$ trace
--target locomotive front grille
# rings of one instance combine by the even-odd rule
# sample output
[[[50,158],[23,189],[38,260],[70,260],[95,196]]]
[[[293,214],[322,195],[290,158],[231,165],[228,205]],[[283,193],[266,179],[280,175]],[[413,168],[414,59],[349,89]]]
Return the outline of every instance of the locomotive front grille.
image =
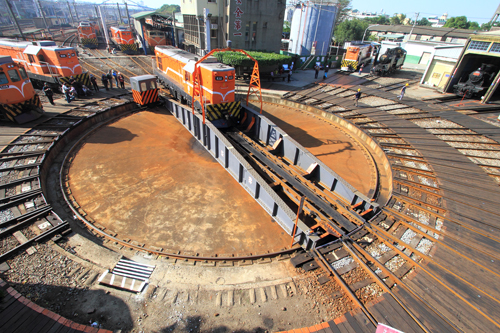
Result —
[[[241,102],[229,102],[227,103],[213,104],[207,105],[205,109],[207,118],[211,121],[220,119],[224,119],[226,115],[230,116],[237,119],[241,116]]]
[[[74,79],[82,84],[88,86],[86,87],[91,87],[91,85],[89,73],[81,73],[83,74],[79,74],[73,75],[73,77]],[[60,81],[65,83],[70,84],[70,81],[71,77],[63,77],[58,79],[60,80]]]
[[[98,46],[98,42],[97,38],[81,38],[81,42],[83,46],[88,47],[96,47]]]
[[[341,64],[341,68],[342,70],[346,70],[350,67],[349,66],[354,70],[356,70],[358,66],[358,61],[352,60],[343,60]]]
[[[17,122],[15,118],[26,112],[28,112],[36,108],[42,108],[42,103],[37,93],[32,98],[20,103],[12,104],[0,104],[3,112],[4,117],[13,122]]]

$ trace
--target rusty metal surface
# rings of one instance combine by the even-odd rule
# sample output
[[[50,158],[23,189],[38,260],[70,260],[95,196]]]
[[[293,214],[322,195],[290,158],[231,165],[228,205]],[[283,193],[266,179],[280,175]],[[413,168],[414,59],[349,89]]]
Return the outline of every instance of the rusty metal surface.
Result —
[[[219,254],[245,255],[275,251],[286,247],[290,239],[272,219],[171,115],[145,111],[122,119],[93,133],[76,155],[69,171],[71,191],[79,205],[98,223],[117,234],[119,238],[174,251],[188,251],[202,255]]]
[[[285,106],[268,103],[264,103],[264,115],[281,128],[295,140],[310,151],[314,155],[355,188],[366,195],[376,186],[376,171],[375,166],[367,153],[357,141],[340,128],[306,112]]]

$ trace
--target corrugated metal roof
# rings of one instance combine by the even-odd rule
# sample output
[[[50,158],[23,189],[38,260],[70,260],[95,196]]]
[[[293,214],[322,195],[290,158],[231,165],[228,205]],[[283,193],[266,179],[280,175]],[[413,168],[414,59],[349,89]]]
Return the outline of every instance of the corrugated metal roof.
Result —
[[[172,17],[169,15],[165,15],[160,13],[156,11],[144,11],[142,12],[141,12],[131,15],[134,19],[138,20],[144,18],[149,17],[153,15],[156,15],[167,19]]]
[[[443,36],[458,38],[468,38],[469,36],[474,34],[474,30],[460,29],[448,28],[428,27],[430,26],[420,27],[416,26],[413,30],[412,34],[416,35]],[[377,26],[373,26],[368,30],[375,32],[398,33],[409,34],[412,29],[412,26],[400,25],[379,25]]]

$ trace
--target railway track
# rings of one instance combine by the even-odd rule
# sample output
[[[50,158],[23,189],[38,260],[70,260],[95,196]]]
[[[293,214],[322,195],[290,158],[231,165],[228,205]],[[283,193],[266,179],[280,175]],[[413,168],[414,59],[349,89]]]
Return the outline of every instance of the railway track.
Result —
[[[303,216],[309,225],[324,241],[322,245],[307,252],[301,251],[290,260],[305,271],[321,270],[319,285],[333,280],[341,289],[331,297],[334,299],[344,297],[350,300],[350,309],[360,309],[374,328],[378,322],[389,323],[385,315],[367,304],[371,295],[385,293],[391,304],[408,318],[404,330],[410,332],[452,331],[461,332],[465,329],[456,324],[455,317],[430,300],[422,290],[425,286],[410,278],[415,272],[456,296],[458,300],[465,303],[490,327],[500,327],[494,312],[487,306],[500,304],[500,296],[484,291],[498,283],[475,279],[474,273],[478,270],[498,280],[499,274],[495,262],[499,239],[496,224],[480,220],[475,226],[467,226],[451,216],[445,202],[458,199],[447,197],[435,169],[436,164],[428,162],[421,147],[417,147],[386,124],[394,118],[379,115],[380,109],[395,117],[410,121],[433,135],[442,142],[458,150],[473,162],[482,157],[478,152],[490,153],[490,164],[475,163],[498,182],[497,174],[488,166],[498,160],[498,146],[497,141],[429,112],[385,98],[369,96],[359,101],[371,107],[361,112],[350,107],[355,90],[351,88],[322,86],[310,91],[289,93],[286,98],[297,103],[313,105],[354,123],[377,142],[386,154],[393,170],[392,196],[380,213],[363,212],[308,180],[307,172],[276,156],[271,148],[254,141],[241,131],[235,130],[227,133],[228,138],[263,177],[296,209],[305,196]],[[0,235],[6,235],[6,249],[2,255],[13,253],[30,246],[13,247],[14,237],[10,230],[26,232],[35,243],[39,238],[24,230],[34,220],[47,212],[46,220],[55,219],[40,191],[40,181],[36,174],[52,144],[69,129],[78,126],[80,119],[98,114],[92,108],[74,111],[44,124],[39,130],[31,130],[10,145],[0,155],[0,195],[5,192],[5,199],[0,199],[0,215],[9,217],[0,227],[6,226]],[[65,201],[90,231],[104,240],[106,246],[120,246],[177,260],[187,260],[201,262],[254,261],[270,257],[286,257],[298,249],[247,257],[201,256],[197,254],[167,253],[160,249],[122,239],[111,230],[107,230],[91,219],[71,196],[71,190],[67,185],[67,172],[73,158],[73,152],[86,138],[82,137],[69,150],[60,169],[60,183]],[[436,249],[454,254],[454,263],[433,255]],[[422,317],[423,312],[447,325],[442,327],[428,318]],[[15,221],[11,216],[23,211],[22,205],[27,213]],[[419,304],[409,302],[403,295],[408,295]],[[475,152],[471,155],[464,154],[462,150]],[[464,143],[471,143],[471,147],[464,147]],[[394,89],[381,89],[386,92]]]
[[[395,98],[383,98],[372,95],[360,83],[365,95],[360,101],[369,107],[361,112],[352,108],[352,101],[344,100],[352,97],[357,89],[356,85],[320,86],[308,90],[288,93],[285,97],[294,102],[315,106],[352,122],[371,136],[384,149],[393,169],[393,196],[379,215],[364,225],[372,240],[381,243],[386,250],[382,255],[382,262],[368,253],[363,253],[364,261],[377,265],[380,273],[389,259],[398,263],[392,274],[399,278],[402,272],[418,271],[466,303],[493,327],[500,327],[497,319],[475,300],[469,300],[467,292],[478,293],[478,297],[486,297],[488,302],[498,303],[499,297],[481,292],[488,286],[476,281],[473,274],[463,272],[464,267],[483,270],[493,277],[498,278],[498,271],[490,265],[498,255],[492,247],[498,245],[497,226],[486,221],[467,226],[457,218],[453,218],[445,205],[446,202],[457,201],[467,206],[467,202],[445,195],[434,169],[440,166],[435,160],[432,165],[422,156],[435,149],[432,145],[416,148],[392,129],[392,117],[384,116],[381,111],[412,123],[433,135],[438,140],[454,148],[483,170],[498,183],[498,142],[464,126],[441,117],[437,113],[420,109],[414,104],[394,101]],[[420,298],[425,305],[457,331],[462,331],[453,321],[452,317],[435,309],[437,305]],[[417,297],[422,287],[402,278],[396,284]],[[460,263],[447,261],[433,255],[435,245],[439,245],[439,249],[452,254]],[[465,285],[461,291],[444,278],[447,274]],[[401,86],[406,82],[402,80],[387,87],[376,87],[380,91],[391,91],[394,86]],[[489,214],[497,216],[496,211],[484,210]],[[355,249],[363,249],[363,245],[357,244]],[[453,232],[460,228],[463,232]],[[494,233],[485,232],[487,228]],[[367,85],[374,84],[372,79]]]

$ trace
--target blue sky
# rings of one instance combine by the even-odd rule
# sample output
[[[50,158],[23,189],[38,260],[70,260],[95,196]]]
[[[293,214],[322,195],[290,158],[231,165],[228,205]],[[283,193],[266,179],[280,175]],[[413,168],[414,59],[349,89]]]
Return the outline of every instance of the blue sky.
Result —
[[[490,20],[499,4],[498,0],[413,0],[408,1],[400,0],[385,0],[381,1],[367,0],[352,0],[352,5],[353,9],[357,9],[362,11],[379,12],[383,9],[387,14],[391,16],[395,13],[401,13],[405,14],[409,17],[415,17],[415,12],[420,12],[420,18],[437,15],[439,16],[446,12],[448,13],[448,17],[457,16],[466,16],[471,21],[476,21],[480,23],[484,23]],[[160,7],[164,4],[176,4],[180,5],[181,0],[143,0],[144,5],[156,8]],[[99,2],[95,0],[91,2]]]

